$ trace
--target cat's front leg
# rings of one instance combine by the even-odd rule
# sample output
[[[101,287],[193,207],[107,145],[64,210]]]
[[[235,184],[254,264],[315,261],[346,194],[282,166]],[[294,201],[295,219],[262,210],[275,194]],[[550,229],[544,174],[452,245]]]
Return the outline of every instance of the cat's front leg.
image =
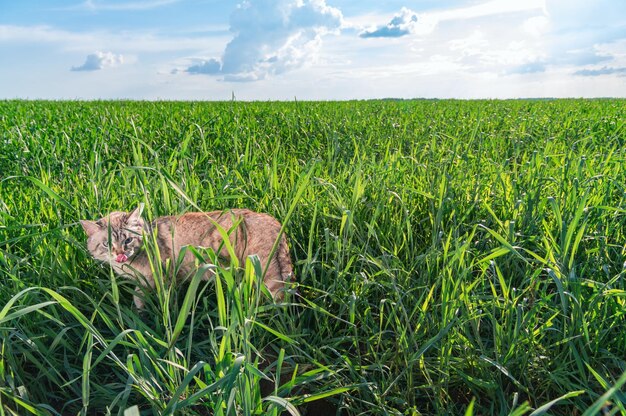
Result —
[[[153,279],[151,274],[142,275],[140,274],[135,277],[137,285],[134,291],[133,301],[139,311],[142,311],[145,305],[144,299],[147,292],[153,292],[155,285],[154,279]]]
[[[137,286],[134,291],[134,293],[133,300],[136,307],[139,311],[142,311],[145,305],[144,298],[144,291],[142,287],[143,286]]]

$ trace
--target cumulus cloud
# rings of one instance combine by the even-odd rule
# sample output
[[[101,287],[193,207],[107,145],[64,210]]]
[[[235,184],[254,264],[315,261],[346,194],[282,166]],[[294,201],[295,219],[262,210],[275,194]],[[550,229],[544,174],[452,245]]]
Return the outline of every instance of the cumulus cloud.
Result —
[[[210,60],[200,62],[196,64],[189,66],[186,71],[193,74],[219,74],[221,70],[221,64],[218,60],[214,59],[208,59]]]
[[[432,33],[441,22],[464,21],[492,16],[502,16],[508,14],[524,13],[543,9],[546,0],[526,0],[522,2],[515,2],[508,0],[490,0],[466,7],[443,9],[436,11],[427,11],[419,14],[405,7],[400,10],[387,24],[364,30],[360,34],[360,38],[395,38],[410,35],[426,36]],[[544,22],[538,21],[532,21],[527,24],[534,26],[527,29],[531,30],[538,30]]]
[[[70,69],[73,71],[94,71],[103,69],[109,67],[114,67],[122,64],[124,60],[122,55],[117,55],[110,52],[106,52],[96,51],[96,52],[87,56],[85,62],[79,66],[75,66]]]
[[[373,29],[363,31],[359,36],[363,38],[372,38],[391,37],[395,38],[404,36],[415,32],[416,28],[417,28],[418,18],[417,14],[408,8],[403,7],[400,12],[393,17],[390,22],[383,26]]]
[[[239,4],[230,17],[230,31],[234,33],[234,37],[227,45],[220,59],[212,58],[189,66],[185,71],[192,74],[222,74],[225,80],[234,81],[253,81],[301,67],[313,61],[322,44],[322,36],[329,33],[336,33],[342,25],[343,16],[338,9],[328,6],[324,0],[246,0]]]

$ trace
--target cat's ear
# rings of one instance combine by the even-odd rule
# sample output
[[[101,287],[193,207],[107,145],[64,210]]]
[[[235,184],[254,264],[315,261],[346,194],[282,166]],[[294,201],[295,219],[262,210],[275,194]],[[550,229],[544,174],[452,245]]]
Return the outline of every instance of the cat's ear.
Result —
[[[134,211],[130,213],[126,221],[127,225],[130,227],[143,228],[143,224],[144,224],[143,220],[141,216],[142,210],[143,212],[144,205],[142,202]]]
[[[90,237],[101,229],[100,225],[97,222],[93,221],[84,220],[80,220],[80,222],[88,237]]]

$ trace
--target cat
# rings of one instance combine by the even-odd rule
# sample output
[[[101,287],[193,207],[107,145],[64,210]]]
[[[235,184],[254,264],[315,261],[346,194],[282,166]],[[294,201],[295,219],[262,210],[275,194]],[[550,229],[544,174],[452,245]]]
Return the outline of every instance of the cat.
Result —
[[[223,211],[201,212],[192,212],[177,216],[167,216],[159,217],[150,224],[144,221],[141,215],[143,206],[141,205],[132,212],[113,212],[96,221],[83,220],[79,221],[87,235],[87,248],[91,255],[97,260],[110,264],[114,271],[120,276],[137,280],[140,285],[154,289],[155,284],[147,254],[142,248],[143,238],[149,235],[155,235],[160,257],[164,265],[167,259],[174,265],[182,247],[188,245],[199,247],[211,248],[222,258],[229,259],[228,251],[222,246],[222,238],[215,224],[230,232],[229,239],[240,264],[244,264],[246,257],[255,254],[259,257],[263,270],[268,267],[263,281],[276,302],[283,299],[285,283],[292,280],[292,265],[286,235],[280,233],[281,225],[276,219],[267,214],[254,212],[247,209],[232,209]],[[177,278],[183,278],[190,275],[195,269],[195,257],[187,250],[178,270]],[[135,291],[134,302],[138,310],[143,309],[142,289],[138,286]],[[277,238],[281,239],[273,256],[269,259],[270,252]]]

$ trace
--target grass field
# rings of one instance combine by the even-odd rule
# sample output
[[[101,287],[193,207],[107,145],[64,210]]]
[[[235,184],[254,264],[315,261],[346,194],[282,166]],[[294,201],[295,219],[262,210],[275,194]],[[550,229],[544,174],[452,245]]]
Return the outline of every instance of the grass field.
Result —
[[[0,102],[0,414],[77,414],[278,415],[284,408],[292,414],[401,415],[541,415],[626,414],[626,263],[626,100],[563,101],[411,101],[252,103],[102,102]],[[172,286],[165,282],[147,300],[146,311],[140,315],[132,305],[133,286],[90,258],[78,219],[95,219],[110,211],[131,209],[144,202],[146,218],[189,211],[244,207],[270,213],[285,223],[298,280],[286,302],[277,306],[260,294],[257,263],[251,259],[238,270],[224,267],[213,281]]]

